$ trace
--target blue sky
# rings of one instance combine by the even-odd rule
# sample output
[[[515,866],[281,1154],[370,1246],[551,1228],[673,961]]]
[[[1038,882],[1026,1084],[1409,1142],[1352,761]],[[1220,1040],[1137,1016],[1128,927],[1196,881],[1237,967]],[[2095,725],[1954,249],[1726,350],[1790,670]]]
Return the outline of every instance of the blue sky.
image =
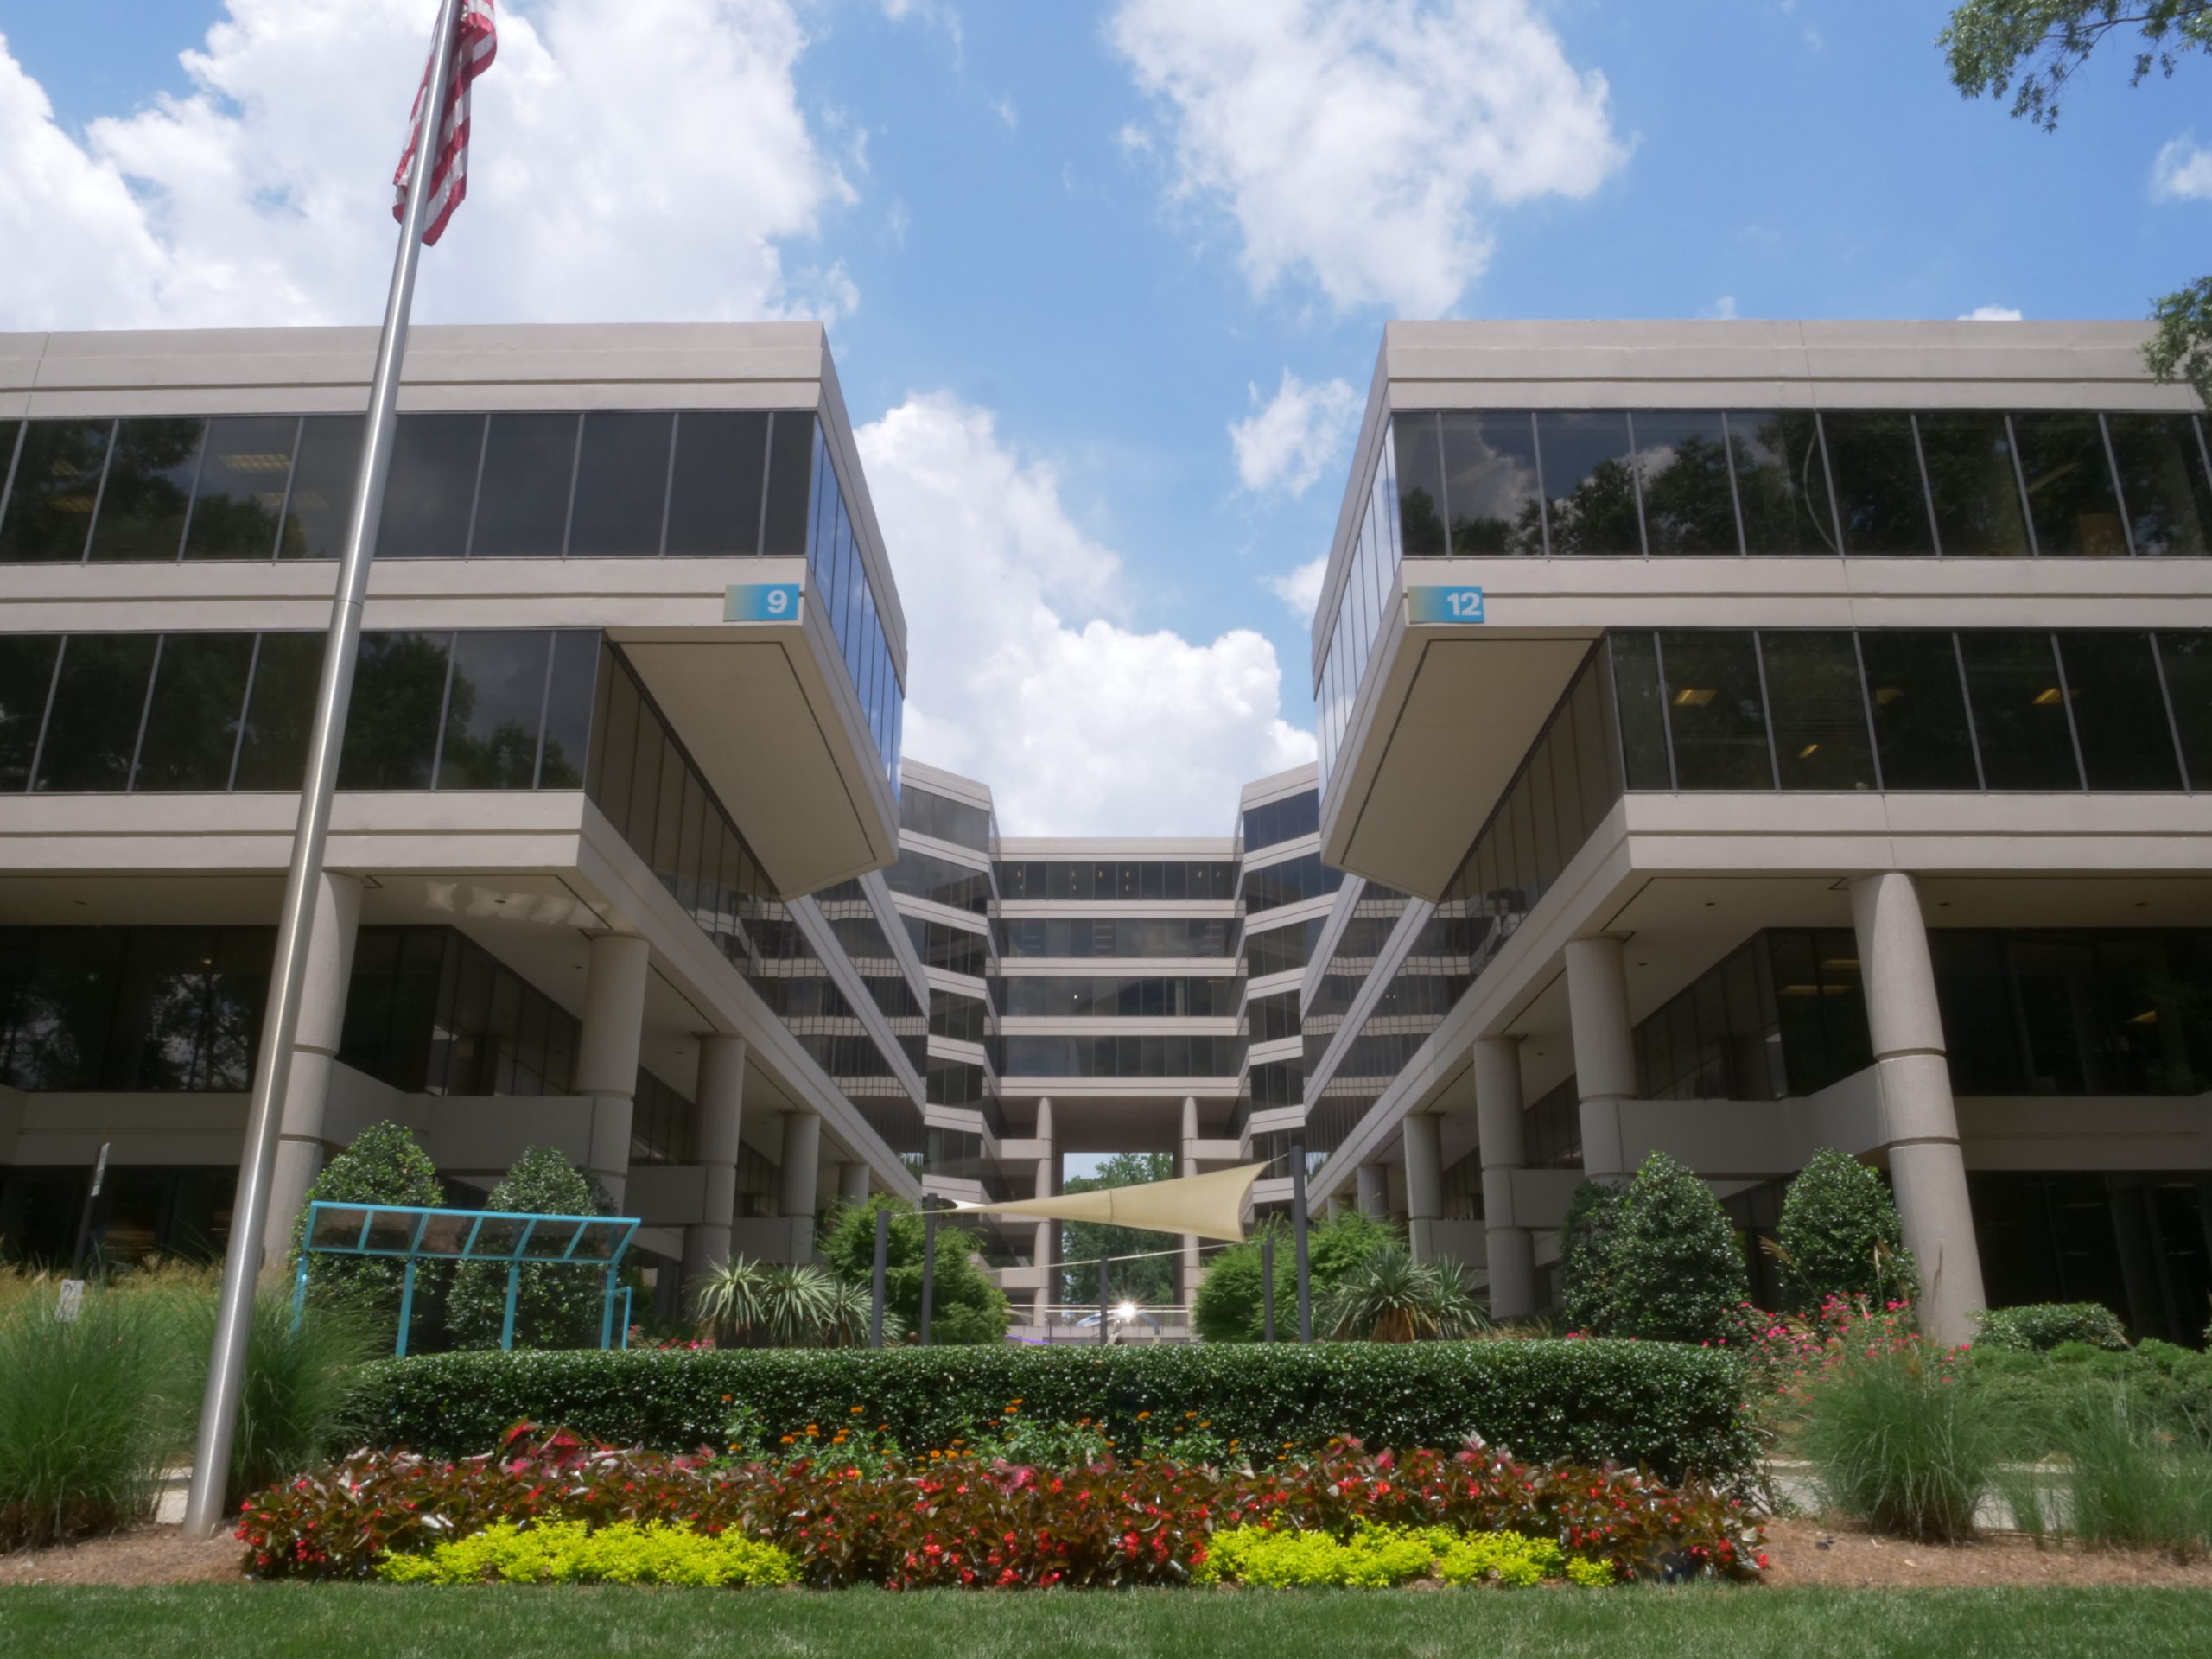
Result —
[[[1280,589],[1327,547],[1354,418],[1389,315],[1951,317],[1992,307],[2038,317],[2129,317],[2207,267],[2212,172],[2191,131],[2212,63],[2131,92],[2119,54],[2083,75],[2053,137],[1957,96],[1933,45],[1943,8],[1896,1],[1127,0],[1097,5],[924,0],[510,0],[500,62],[480,86],[473,197],[427,270],[418,315],[429,321],[825,315],[913,631],[912,752],[992,781],[1013,830],[1227,833],[1236,782],[1310,753],[1306,625]],[[0,328],[372,318],[389,260],[389,222],[377,209],[421,49],[410,41],[426,0],[0,0]]]

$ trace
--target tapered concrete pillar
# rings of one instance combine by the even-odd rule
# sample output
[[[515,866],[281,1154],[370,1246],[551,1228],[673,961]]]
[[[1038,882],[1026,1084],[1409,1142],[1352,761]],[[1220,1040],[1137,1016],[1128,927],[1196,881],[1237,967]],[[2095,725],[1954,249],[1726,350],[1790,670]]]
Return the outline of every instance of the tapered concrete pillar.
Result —
[[[623,1211],[629,1162],[632,1122],[649,965],[649,947],[642,938],[609,933],[591,938],[584,1011],[575,1070],[575,1092],[590,1101],[590,1130],[584,1169],[602,1185],[617,1214]]]
[[[1440,1122],[1433,1115],[1408,1115],[1402,1124],[1402,1144],[1404,1155],[1409,1250],[1414,1263],[1425,1263],[1435,1258],[1434,1225],[1441,1217],[1442,1199]]]
[[[848,1161],[839,1166],[839,1194],[841,1201],[849,1205],[864,1205],[870,1196],[871,1173],[866,1162]]]
[[[1381,1163],[1359,1166],[1356,1172],[1357,1206],[1362,1214],[1375,1219],[1386,1219],[1389,1212],[1387,1167]]]
[[[319,880],[300,1014],[283,1106],[264,1243],[264,1264],[280,1262],[289,1250],[293,1225],[329,1149],[325,1131],[332,1070],[340,1038],[356,943],[363,883],[357,876],[326,872]]]
[[[1850,888],[1886,1146],[1905,1243],[1914,1254],[1923,1287],[1919,1313],[1923,1332],[1946,1344],[1972,1340],[1975,1314],[1986,1304],[1924,920],[1915,885],[1904,872],[1886,872],[1853,879]]]
[[[791,1228],[791,1259],[802,1263],[811,1260],[814,1253],[816,1211],[818,1199],[819,1160],[821,1120],[817,1115],[801,1110],[783,1113],[783,1137],[779,1209]]]
[[[1179,1300],[1186,1308],[1194,1303],[1202,1274],[1199,1239],[1195,1234],[1179,1235]],[[1197,1098],[1186,1096],[1182,1103],[1179,1174],[1186,1179],[1200,1173],[1196,1150],[1200,1128]]]
[[[1474,1045],[1473,1054],[1491,1314],[1497,1319],[1522,1318],[1536,1311],[1533,1230],[1517,1224],[1514,1191],[1514,1175],[1527,1164],[1519,1039],[1480,1039]]]
[[[737,1164],[740,1150],[747,1046],[741,1038],[709,1034],[701,1039],[697,1091],[697,1157],[703,1172],[702,1218],[686,1229],[683,1266],[686,1280],[694,1279],[728,1261],[731,1254]]]
[[[1565,952],[1581,1128],[1584,1170],[1590,1179],[1620,1178],[1629,1173],[1622,1122],[1622,1103],[1637,1097],[1632,1028],[1630,1021],[1623,941],[1609,936],[1569,941]]]
[[[1032,1298],[1032,1322],[1040,1336],[1046,1335],[1051,1320],[1050,1308],[1058,1300],[1058,1268],[1059,1224],[1054,1220],[1039,1221],[1034,1230],[1032,1260],[1039,1271],[1039,1285]],[[1034,1167],[1033,1198],[1048,1198],[1057,1195],[1059,1185],[1059,1163],[1054,1130],[1052,1101],[1047,1096],[1038,1101],[1035,1139],[1043,1144],[1044,1151]]]

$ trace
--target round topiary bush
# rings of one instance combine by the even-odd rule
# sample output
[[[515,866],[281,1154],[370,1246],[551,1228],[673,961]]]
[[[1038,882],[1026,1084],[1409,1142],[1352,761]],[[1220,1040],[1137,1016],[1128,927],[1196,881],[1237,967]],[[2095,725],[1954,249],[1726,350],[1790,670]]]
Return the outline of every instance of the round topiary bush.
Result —
[[[367,1127],[319,1173],[305,1194],[308,1201],[437,1207],[444,1202],[443,1189],[433,1162],[405,1126],[387,1120]],[[310,1264],[310,1281],[320,1300],[351,1302],[378,1313],[397,1307],[404,1269],[403,1262],[391,1258],[317,1255]],[[439,1290],[443,1267],[429,1262],[418,1274],[417,1301],[427,1306]],[[305,1204],[293,1223],[287,1269],[296,1272],[303,1246],[308,1211]]]
[[[1899,1216],[1888,1186],[1876,1172],[1840,1151],[1823,1147],[1789,1184],[1777,1230],[1782,1285],[1786,1306],[1794,1312],[1814,1313],[1830,1297],[1864,1297],[1878,1305],[1915,1300],[1917,1289],[1915,1263],[1904,1244]]]
[[[1610,1217],[1601,1335],[1694,1343],[1725,1341],[1735,1328],[1750,1295],[1747,1273],[1732,1223],[1696,1173],[1662,1152],[1654,1150],[1634,1176]]]
[[[516,1347],[560,1348],[597,1346],[603,1317],[604,1266],[532,1263],[519,1268],[513,1339]],[[527,1147],[490,1194],[484,1207],[493,1211],[574,1216],[608,1214],[611,1209],[601,1189],[555,1147]],[[454,1269],[446,1319],[454,1344],[462,1348],[498,1348],[504,1323],[508,1268],[496,1263],[470,1262]]]

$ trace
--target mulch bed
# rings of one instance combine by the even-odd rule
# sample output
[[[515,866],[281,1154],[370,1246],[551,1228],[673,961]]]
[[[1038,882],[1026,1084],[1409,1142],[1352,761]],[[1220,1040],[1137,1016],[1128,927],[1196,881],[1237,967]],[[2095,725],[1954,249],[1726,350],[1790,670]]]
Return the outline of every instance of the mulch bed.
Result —
[[[242,1582],[244,1548],[226,1530],[210,1540],[187,1540],[179,1526],[149,1524],[75,1544],[0,1555],[0,1586],[30,1584],[132,1586]]]

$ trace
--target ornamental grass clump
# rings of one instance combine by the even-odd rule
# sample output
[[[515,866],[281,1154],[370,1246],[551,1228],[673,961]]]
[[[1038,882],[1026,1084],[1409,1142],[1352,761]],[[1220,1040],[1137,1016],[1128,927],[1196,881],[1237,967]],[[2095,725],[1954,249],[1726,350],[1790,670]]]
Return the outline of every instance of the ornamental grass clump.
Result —
[[[1972,1384],[1963,1354],[1915,1336],[1901,1335],[1838,1357],[1812,1385],[1799,1446],[1814,1464],[1830,1508],[1882,1531],[1929,1542],[1967,1537],[2008,1447],[2006,1428],[1992,1397]]]
[[[1997,1487],[2022,1531],[2063,1536],[2097,1545],[2162,1550],[2180,1560],[2193,1559],[2212,1547],[2212,1437],[2196,1421],[2158,1411],[2135,1389],[2097,1381],[2061,1382],[2038,1406],[2031,1403],[2017,1443],[2021,1457],[2000,1472]]]

